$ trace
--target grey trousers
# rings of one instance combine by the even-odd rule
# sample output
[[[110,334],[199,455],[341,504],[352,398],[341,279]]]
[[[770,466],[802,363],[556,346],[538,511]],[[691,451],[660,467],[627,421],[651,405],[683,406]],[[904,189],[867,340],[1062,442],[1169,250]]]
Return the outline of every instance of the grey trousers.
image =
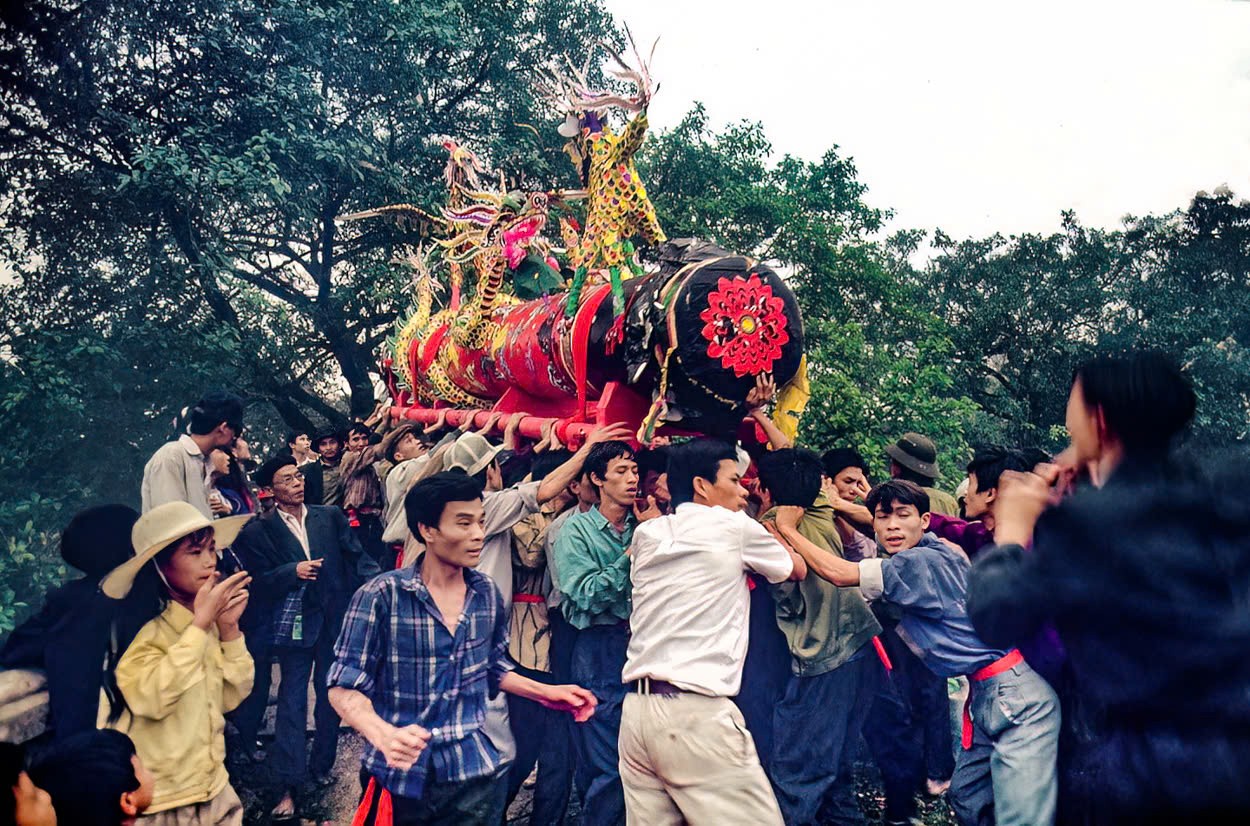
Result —
[[[959,751],[949,794],[952,806],[962,826],[1048,826],[1054,822],[1057,796],[1056,759],[1061,716],[1058,698],[1050,685],[1024,662],[1001,674],[971,685],[970,713],[973,727],[972,748]]]

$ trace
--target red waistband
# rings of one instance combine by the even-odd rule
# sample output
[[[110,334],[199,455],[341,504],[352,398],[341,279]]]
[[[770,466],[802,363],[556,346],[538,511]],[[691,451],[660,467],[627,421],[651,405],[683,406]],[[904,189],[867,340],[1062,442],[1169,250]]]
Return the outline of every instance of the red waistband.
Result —
[[[983,681],[1007,671],[1023,662],[1022,653],[1017,649],[1013,649],[1001,658],[969,675],[970,683]],[[962,715],[961,745],[964,750],[971,749],[973,742],[973,724],[970,712],[970,706],[972,699],[972,689],[970,684],[968,694],[964,703]]]
[[[1018,649],[1013,649],[1001,658],[969,675],[970,681],[979,682],[998,675],[1022,663],[1024,658]]]
[[[520,593],[513,595],[513,603],[529,603],[538,604],[546,602],[546,598],[540,595]]]

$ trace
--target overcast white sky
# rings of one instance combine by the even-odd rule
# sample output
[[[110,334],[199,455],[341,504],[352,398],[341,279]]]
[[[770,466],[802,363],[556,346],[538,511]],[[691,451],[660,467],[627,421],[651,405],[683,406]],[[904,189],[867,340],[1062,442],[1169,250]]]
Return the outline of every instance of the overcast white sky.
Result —
[[[743,119],[760,120],[777,151],[816,160],[832,143],[854,158],[872,205],[896,210],[895,227],[941,228],[957,237],[1058,229],[1061,210],[1072,208],[1085,224],[1114,227],[1124,215],[1167,211],[1185,205],[1195,191],[1225,185],[1250,198],[1250,3],[1243,0],[1049,0],[1045,2],[939,2],[916,0],[802,2],[795,0],[606,0],[610,10],[630,27],[643,51],[660,35],[652,70],[662,86],[650,109],[654,127],[672,127],[696,100],[704,102],[715,127]]]

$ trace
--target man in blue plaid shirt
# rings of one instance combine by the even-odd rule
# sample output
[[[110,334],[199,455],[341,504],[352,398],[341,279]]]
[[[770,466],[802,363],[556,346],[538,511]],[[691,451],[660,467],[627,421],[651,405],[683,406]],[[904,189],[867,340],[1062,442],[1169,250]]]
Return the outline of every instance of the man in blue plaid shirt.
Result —
[[[346,615],[328,678],[331,701],[341,717],[367,740],[361,776],[365,791],[361,806],[372,813],[391,807],[395,826],[437,823],[499,825],[504,815],[506,776],[499,754],[482,729],[488,695],[505,691],[572,713],[580,723],[594,714],[595,695],[579,686],[546,686],[515,673],[507,651],[510,617],[498,588],[488,576],[475,571],[485,539],[481,484],[463,473],[445,472],[421,481],[408,492],[404,503],[411,532],[422,539],[427,549],[413,566],[376,577],[356,593]]]

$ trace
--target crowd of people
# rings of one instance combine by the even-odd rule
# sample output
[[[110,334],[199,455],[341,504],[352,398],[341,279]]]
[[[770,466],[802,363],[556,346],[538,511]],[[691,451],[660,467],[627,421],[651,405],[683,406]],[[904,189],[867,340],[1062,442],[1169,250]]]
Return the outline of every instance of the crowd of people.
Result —
[[[290,433],[285,449],[258,464],[243,439],[244,403],[230,393],[209,393],[187,412],[184,432],[153,454],[140,485],[142,513],[114,504],[79,512],[62,532],[62,556],[85,576],[47,595],[42,611],[7,639],[0,663],[47,671],[51,729],[40,745],[0,745],[1,824],[242,824],[244,812],[230,772],[265,781],[273,822],[295,819],[305,790],[334,784],[348,767],[335,765],[342,724],[363,737],[358,824],[498,824],[524,784],[533,785],[532,824],[563,824],[576,797],[583,824],[864,824],[852,771],[863,750],[880,771],[887,824],[915,823],[922,796],[945,796],[963,826],[1246,822],[1250,812],[1250,674],[1239,655],[1250,640],[1250,511],[1229,477],[1177,460],[1172,448],[1195,414],[1195,395],[1178,367],[1155,353],[1136,353],[1083,364],[1074,377],[1065,420],[1072,445],[1056,457],[1025,447],[978,448],[957,490],[943,490],[934,442],[906,432],[881,457],[891,476],[874,483],[865,458],[846,445],[818,453],[792,444],[765,417],[766,385],[747,404],[766,445],[699,436],[636,447],[623,424],[602,425],[569,451],[549,428],[537,444],[518,436],[519,415],[419,426],[377,413],[344,432]],[[274,706],[272,739],[260,736],[269,706]]]

